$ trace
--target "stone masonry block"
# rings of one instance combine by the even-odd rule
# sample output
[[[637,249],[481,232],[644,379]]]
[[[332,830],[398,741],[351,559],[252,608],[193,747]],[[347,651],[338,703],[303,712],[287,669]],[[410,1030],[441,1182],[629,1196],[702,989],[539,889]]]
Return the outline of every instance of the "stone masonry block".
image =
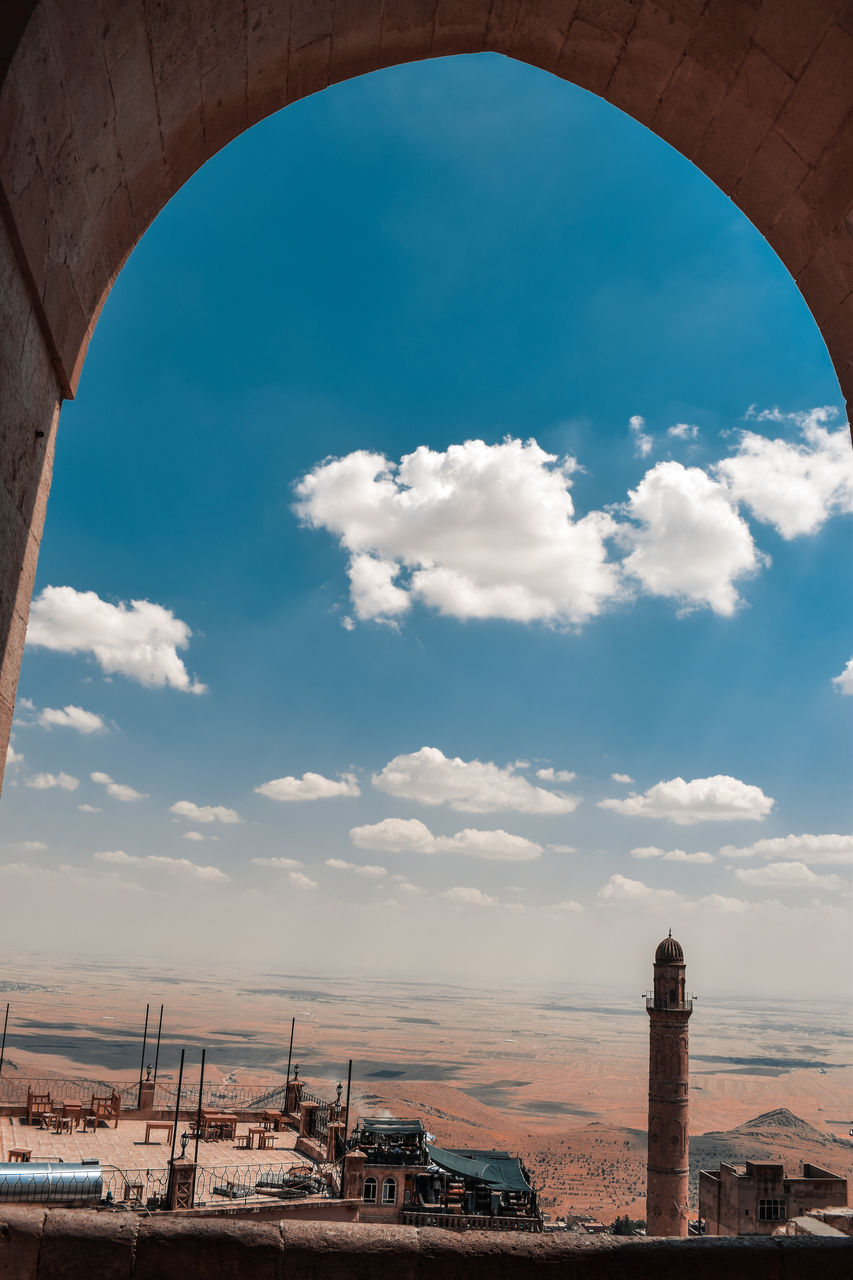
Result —
[[[570,27],[566,42],[555,70],[557,74],[599,95],[603,95],[624,48],[624,39],[613,32],[607,32],[580,19],[576,19]]]
[[[801,190],[802,197],[814,208],[816,217],[827,229],[835,227],[853,208],[853,110],[821,156],[815,168],[804,181]]]
[[[777,213],[798,188],[807,172],[807,166],[788,144],[775,130],[771,130],[760,145],[748,169],[732,192],[732,199],[758,227],[771,225]]]
[[[172,1219],[146,1219],[139,1223],[133,1280],[162,1280],[174,1276],[212,1280],[284,1280],[295,1280],[292,1272],[282,1270],[283,1253],[280,1231],[276,1224],[226,1220]]]
[[[807,4],[800,0],[775,0],[763,4],[758,25],[754,34],[754,41],[770,55],[779,66],[793,76],[800,74],[831,23],[838,6],[838,0],[810,0]]]
[[[824,232],[816,219],[813,207],[804,201],[799,189],[782,208],[773,226],[767,233],[767,239],[794,278],[816,252],[822,240]]]
[[[319,1280],[326,1276],[345,1276],[347,1280],[379,1280],[386,1277],[396,1280],[419,1280],[429,1274],[420,1267],[419,1233],[415,1229],[366,1224],[352,1226],[330,1223],[281,1223],[285,1280]],[[321,1259],[326,1270],[322,1272],[318,1264]],[[451,1280],[445,1272],[442,1280]]]
[[[608,99],[638,119],[646,121],[652,118],[664,91],[679,64],[690,34],[690,26],[677,20],[657,5],[646,0],[641,10],[627,46],[618,63],[608,88]]]
[[[580,0],[575,14],[579,20],[587,22],[603,31],[625,38],[633,27],[640,11],[640,0]]]
[[[280,109],[286,103],[289,35],[289,9],[273,0],[251,0],[247,15],[247,64],[250,89],[248,105],[249,119],[254,123]],[[351,2],[339,7],[347,11],[356,6]],[[351,73],[346,70],[340,78],[344,79]]]
[[[688,56],[684,57],[670,82],[650,125],[663,138],[691,159],[725,95],[726,85],[724,81]]]
[[[380,42],[381,66],[429,55],[435,18],[436,0],[384,0]]]
[[[202,78],[202,92],[205,151],[207,156],[214,154],[247,128],[246,77],[246,47],[238,47],[231,59],[220,62]]]
[[[30,1207],[3,1205],[0,1209],[0,1280],[37,1280],[38,1257],[44,1212],[35,1212]],[[5,749],[0,758],[0,765],[5,757]],[[0,729],[0,743],[2,738]]]
[[[434,57],[464,51],[476,52],[485,49],[490,5],[483,0],[437,0],[432,49]],[[568,0],[563,8],[571,8],[572,0]]]
[[[295,101],[326,88],[330,82],[329,71],[331,48],[331,37],[324,37],[311,44],[290,52],[288,67],[288,101]]]
[[[494,0],[489,12],[487,20],[485,39],[485,48],[500,53],[506,53],[509,46],[514,28],[522,8],[522,0]]]
[[[38,1280],[90,1280],[94,1275],[100,1280],[131,1280],[137,1220],[133,1215],[114,1216],[86,1210],[57,1208],[49,1210],[46,1216],[39,1255]]]
[[[804,71],[779,118],[777,129],[809,164],[814,164],[853,108],[853,37],[838,26],[833,26],[827,33]]]
[[[759,17],[757,9],[752,0],[710,0],[696,25],[686,49],[687,55],[725,83],[731,83],[748,52]]]
[[[511,56],[553,72],[557,69],[578,5],[578,0],[550,0],[550,2],[534,6],[523,5],[509,37],[507,52]]]

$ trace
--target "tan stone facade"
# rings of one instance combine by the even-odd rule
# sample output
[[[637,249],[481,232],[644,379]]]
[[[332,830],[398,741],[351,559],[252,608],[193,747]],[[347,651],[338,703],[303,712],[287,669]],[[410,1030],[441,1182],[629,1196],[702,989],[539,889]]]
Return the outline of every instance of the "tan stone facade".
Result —
[[[802,1176],[786,1176],[782,1163],[748,1161],[742,1166],[721,1163],[717,1172],[699,1171],[699,1214],[706,1235],[717,1236],[772,1235],[786,1222],[813,1209],[847,1205],[847,1180],[809,1163],[804,1163]]]

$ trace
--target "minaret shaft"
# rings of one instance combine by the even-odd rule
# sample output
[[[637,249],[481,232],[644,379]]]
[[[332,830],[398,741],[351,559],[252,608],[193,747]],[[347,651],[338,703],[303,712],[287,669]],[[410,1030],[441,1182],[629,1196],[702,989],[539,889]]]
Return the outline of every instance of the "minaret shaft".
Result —
[[[646,1228],[648,1236],[684,1236],[688,1235],[689,1151],[688,1126],[688,1024],[693,1005],[685,990],[685,966],[680,945],[670,937],[660,944],[656,953],[654,969],[654,992],[646,1001],[650,1022],[649,1093]]]

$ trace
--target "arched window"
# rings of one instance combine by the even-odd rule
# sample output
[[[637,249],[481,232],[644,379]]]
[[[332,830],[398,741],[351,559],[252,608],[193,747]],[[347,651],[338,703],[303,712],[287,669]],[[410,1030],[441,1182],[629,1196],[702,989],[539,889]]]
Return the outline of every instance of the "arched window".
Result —
[[[377,1180],[373,1177],[365,1179],[363,1191],[363,1201],[366,1203],[371,1203],[375,1204],[377,1199]]]
[[[393,1205],[396,1201],[396,1192],[397,1188],[396,1179],[389,1177],[383,1181],[382,1196],[382,1205]]]

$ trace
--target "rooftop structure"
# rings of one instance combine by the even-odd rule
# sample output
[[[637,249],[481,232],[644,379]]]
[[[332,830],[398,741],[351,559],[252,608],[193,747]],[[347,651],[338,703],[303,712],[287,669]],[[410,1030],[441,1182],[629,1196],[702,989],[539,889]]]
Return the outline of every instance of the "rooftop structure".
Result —
[[[743,1166],[720,1162],[719,1171],[699,1171],[699,1224],[704,1223],[704,1234],[717,1236],[770,1235],[786,1222],[813,1209],[847,1205],[847,1179],[805,1162],[801,1176],[786,1175],[782,1163],[747,1161]]]

